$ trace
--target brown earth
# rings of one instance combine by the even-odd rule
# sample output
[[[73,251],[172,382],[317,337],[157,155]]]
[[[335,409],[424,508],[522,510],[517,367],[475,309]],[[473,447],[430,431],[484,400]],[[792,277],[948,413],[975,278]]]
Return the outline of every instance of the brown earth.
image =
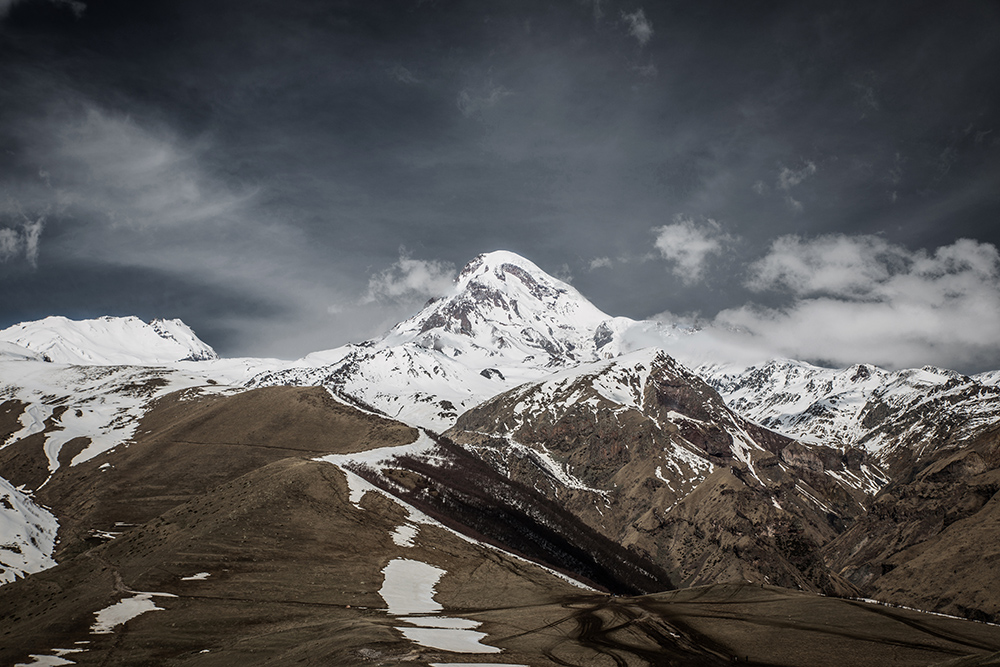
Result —
[[[496,662],[531,665],[721,665],[747,659],[763,665],[891,664],[926,665],[957,658],[986,662],[1000,649],[1000,628],[767,587],[724,585],[632,598],[585,592],[538,566],[468,540],[442,527],[420,524],[412,547],[397,545],[391,533],[407,521],[407,511],[380,493],[365,493],[358,508],[351,503],[345,474],[335,466],[310,459],[325,453],[341,453],[410,442],[417,435],[411,428],[340,405],[320,389],[277,387],[228,397],[175,394],[164,399],[148,414],[134,442],[78,466],[61,468],[39,493],[60,517],[63,527],[58,566],[0,588],[0,664],[10,664],[62,648],[86,650],[65,656],[80,665],[377,665]],[[503,648],[503,654],[456,654],[411,643],[398,629],[408,624],[384,612],[382,568],[395,557],[418,560],[446,570],[435,595],[449,616],[481,621],[485,644]],[[170,594],[151,598],[159,610],[147,612],[104,634],[91,634],[96,612],[139,592]],[[713,479],[719,497],[739,497],[739,476],[721,470]],[[90,535],[97,529],[120,533],[113,541]],[[434,475],[416,466],[417,477]],[[205,571],[208,578],[184,580]]]
[[[390,535],[407,517],[402,507],[378,494],[367,493],[359,509],[350,505],[344,474],[332,465],[290,457],[262,467],[187,502],[108,543],[78,555],[52,569],[0,588],[0,663],[5,664],[59,647],[85,647],[87,652],[70,656],[80,665],[115,665],[196,663],[210,665],[257,664],[361,664],[368,655],[385,665],[426,655],[428,660],[441,659],[440,651],[419,649],[395,632],[378,591],[382,581],[381,569],[393,558],[403,557],[430,563],[450,572],[442,596],[456,590],[465,608],[499,601],[514,606],[551,602],[578,589],[535,566],[470,543],[441,528],[421,525],[414,547],[397,547]],[[95,613],[138,590],[178,596],[153,598],[164,611],[148,612],[108,635],[90,634]],[[182,580],[199,572],[211,573],[203,582]]]
[[[171,394],[158,401],[141,422],[133,441],[72,468],[62,467],[34,497],[55,510],[61,526],[57,560],[94,543],[83,541],[95,531],[119,532],[124,527],[141,524],[162,513],[240,475],[289,456],[317,456],[362,451],[373,447],[405,444],[416,439],[417,431],[402,424],[360,412],[336,401],[322,388],[273,387],[254,390],[227,397],[211,395],[193,398],[189,391]],[[40,440],[30,452],[41,451]]]
[[[532,565],[471,543],[441,528],[421,525],[413,547],[399,547],[390,533],[407,518],[402,508],[379,494],[366,493],[358,508],[350,505],[344,475],[332,465],[291,457],[255,470],[67,562],[0,589],[0,661],[7,664],[59,648],[86,648],[67,657],[80,665],[389,665],[464,662],[498,662],[539,666],[723,665],[743,661],[761,665],[928,665],[958,657],[987,655],[1000,650],[1000,628],[770,587],[722,585],[635,598],[588,594]],[[503,654],[457,654],[412,644],[395,629],[406,624],[386,614],[378,590],[382,582],[381,568],[392,558],[421,560],[446,570],[436,596],[449,616],[481,620],[486,644],[503,648]],[[96,611],[138,591],[172,594],[152,598],[161,610],[148,612],[101,636],[89,633]],[[210,572],[206,580],[184,581],[198,572]]]

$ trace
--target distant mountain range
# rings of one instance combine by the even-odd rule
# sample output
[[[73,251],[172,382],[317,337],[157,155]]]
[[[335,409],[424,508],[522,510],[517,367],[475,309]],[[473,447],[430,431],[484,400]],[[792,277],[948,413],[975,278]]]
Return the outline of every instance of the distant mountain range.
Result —
[[[787,359],[746,367],[717,363],[689,369],[670,356],[671,340],[698,332],[603,314],[573,288],[511,252],[477,256],[460,274],[452,291],[378,338],[294,360],[221,359],[180,320],[49,318],[0,330],[0,582],[0,661],[28,664],[283,663],[320,656],[337,664],[446,664],[463,645],[479,662],[501,648],[508,664],[726,664],[740,656],[769,664],[838,664],[833,656],[851,654],[926,665],[965,655],[975,665],[1000,648],[1000,630],[895,609],[860,633],[873,609],[862,598],[979,620],[1000,621],[1000,496],[1000,372],[968,376],[934,367],[892,372],[864,364],[833,370]],[[736,640],[762,619],[757,590],[777,609],[823,614],[830,631],[819,641],[789,615],[783,641],[816,644],[791,661],[780,662],[781,642]],[[699,625],[689,589],[718,604],[732,604],[730,628]],[[574,598],[595,609],[593,618],[564,613]],[[628,596],[611,613],[606,597],[573,586]],[[634,349],[630,342],[653,333],[663,347]],[[405,613],[392,611],[399,598],[423,601]],[[340,628],[340,639],[312,634],[319,627]],[[562,623],[558,642],[545,629]]]
[[[0,348],[0,355],[25,356],[57,363],[79,365],[153,365],[178,361],[205,361],[219,358],[214,350],[198,338],[190,328],[180,320],[156,320],[146,323],[135,317],[103,317],[91,320],[74,321],[63,317],[52,316],[38,321],[18,324],[0,331],[0,342],[7,345]]]

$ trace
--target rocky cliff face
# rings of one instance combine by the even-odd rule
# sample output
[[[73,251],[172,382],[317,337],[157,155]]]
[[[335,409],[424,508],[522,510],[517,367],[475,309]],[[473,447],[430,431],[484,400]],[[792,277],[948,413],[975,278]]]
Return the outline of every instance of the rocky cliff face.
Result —
[[[508,476],[540,490],[609,537],[660,563],[684,586],[713,581],[750,581],[834,592],[852,592],[852,586],[824,570],[818,551],[863,512],[863,501],[878,480],[864,454],[848,456],[830,448],[799,443],[751,423],[729,410],[715,391],[664,353],[650,350],[599,363],[580,366],[506,392],[463,414],[446,434]]]
[[[856,523],[825,547],[823,557],[829,568],[850,581],[871,598],[994,622],[1000,620],[1000,599],[993,592],[1000,573],[1000,457],[1000,428],[995,426],[959,446],[949,445],[931,451],[911,464],[911,475],[890,483],[872,502],[867,511]]]

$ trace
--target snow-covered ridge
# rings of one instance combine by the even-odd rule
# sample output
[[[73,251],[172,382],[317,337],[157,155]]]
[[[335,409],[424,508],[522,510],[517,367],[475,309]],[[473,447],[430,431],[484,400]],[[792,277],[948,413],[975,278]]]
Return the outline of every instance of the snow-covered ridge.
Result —
[[[211,347],[199,339],[191,329],[180,320],[157,320],[147,323],[136,317],[103,317],[95,319],[73,320],[63,317],[53,316],[36,321],[17,324],[0,331],[0,342],[17,346],[41,358],[56,363],[82,365],[154,365],[179,361],[197,361],[217,359],[218,355]]]
[[[954,371],[928,366],[891,372],[868,364],[859,364],[843,369],[822,368],[798,361],[782,359],[744,368],[724,365],[706,365],[697,369],[699,374],[722,395],[732,409],[769,428],[799,440],[841,448],[860,447],[883,459],[900,447],[943,438],[957,439],[972,434],[981,427],[994,423],[1000,408],[1000,389],[997,385],[998,372],[969,377]]]
[[[49,474],[53,473],[67,461],[61,459],[62,446],[75,438],[87,438],[86,446],[69,461],[69,465],[77,465],[130,440],[151,401],[173,391],[197,388],[204,391],[222,391],[225,387],[207,382],[205,374],[180,370],[135,366],[70,366],[36,362],[0,362],[0,403],[12,399],[25,405],[18,419],[22,427],[0,443],[1,448],[49,428],[44,438],[43,449],[48,460]]]
[[[73,321],[57,316],[0,330],[0,361],[43,359],[80,366],[164,366],[230,384],[252,387],[274,385],[323,385],[340,396],[410,424],[440,431],[450,428],[460,414],[507,390],[580,365],[620,358],[651,344],[671,353],[671,342],[696,331],[608,315],[594,306],[572,286],[545,273],[531,262],[511,252],[497,251],[478,256],[462,270],[452,290],[382,336],[367,342],[315,353],[291,363],[274,360],[218,360],[214,351],[180,320],[155,320],[149,324],[133,317]],[[912,418],[904,433],[890,425],[902,413],[931,412],[945,400],[950,420],[965,419],[960,428],[976,429],[1000,408],[1000,371],[971,377],[931,367],[893,373],[864,364],[836,371],[795,361],[776,360],[750,367],[709,364],[696,369],[738,414],[784,434],[809,442],[843,448],[858,446],[878,455],[905,440],[914,442],[929,433],[929,419]]]
[[[19,345],[5,341],[0,341],[0,361],[23,361],[27,360],[38,361],[44,361],[43,356]]]

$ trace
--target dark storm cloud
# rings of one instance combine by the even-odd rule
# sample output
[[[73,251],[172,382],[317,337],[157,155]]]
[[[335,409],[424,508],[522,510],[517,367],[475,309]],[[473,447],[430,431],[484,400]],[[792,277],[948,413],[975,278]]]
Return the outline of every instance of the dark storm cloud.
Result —
[[[643,317],[666,310],[712,316],[755,302],[766,308],[793,307],[793,295],[749,290],[747,278],[779,237],[875,234],[908,252],[934,253],[961,238],[1000,243],[1000,156],[998,11],[995,4],[801,3],[485,2],[236,2],[232,0],[93,0],[87,4],[23,0],[0,6],[8,11],[0,26],[0,198],[9,203],[0,224],[0,268],[26,271],[14,300],[30,305],[70,262],[93,262],[113,269],[177,276],[209,293],[282,304],[282,313],[214,306],[195,296],[185,316],[197,330],[243,327],[241,342],[221,351],[293,355],[369,335],[417,305],[439,277],[483,251],[504,248],[522,253],[554,274],[565,265],[581,290],[609,313]],[[127,285],[93,282],[76,296],[98,316],[119,289],[126,304],[138,294]],[[4,325],[16,320],[15,309],[3,311]]]

